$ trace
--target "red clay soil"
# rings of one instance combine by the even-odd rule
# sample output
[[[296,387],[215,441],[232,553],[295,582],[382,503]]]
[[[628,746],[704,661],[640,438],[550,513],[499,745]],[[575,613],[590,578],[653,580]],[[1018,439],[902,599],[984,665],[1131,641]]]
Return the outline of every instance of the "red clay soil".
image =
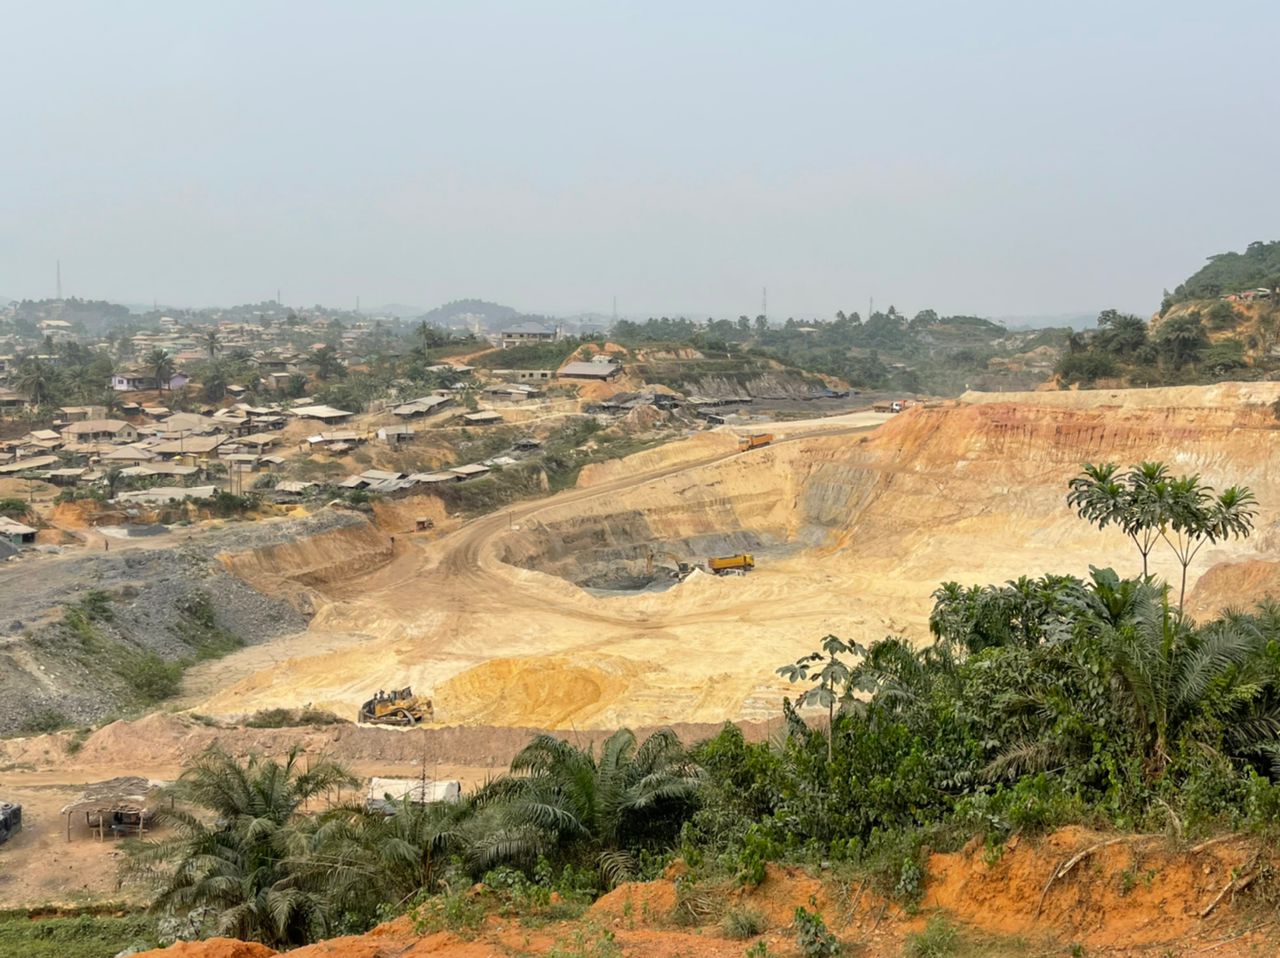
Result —
[[[261,944],[224,938],[213,938],[202,941],[194,942],[179,942],[166,949],[149,951],[142,954],[151,955],[163,955],[167,958],[269,958],[277,953],[273,949]]]
[[[912,914],[874,894],[863,880],[771,865],[757,888],[683,884],[683,868],[676,864],[660,881],[624,884],[596,902],[580,919],[550,923],[491,915],[483,929],[471,939],[448,933],[418,935],[403,917],[361,936],[334,939],[288,952],[291,958],[480,958],[560,952],[594,954],[594,945],[610,935],[627,958],[739,958],[753,942],[726,938],[718,919],[729,907],[748,907],[762,915],[769,955],[797,956],[792,923],[797,906],[820,912],[829,928],[861,958],[898,958],[909,936],[921,930],[932,915],[944,915],[958,928],[965,956],[1059,955],[1079,948],[1092,958],[1210,953],[1216,958],[1280,955],[1273,853],[1251,837],[1237,836],[1177,849],[1163,836],[1105,835],[1074,828],[1060,830],[1037,842],[1015,839],[993,851],[976,842],[956,853],[929,856],[927,891],[919,909]],[[148,958],[266,958],[271,950],[220,939],[145,953]]]

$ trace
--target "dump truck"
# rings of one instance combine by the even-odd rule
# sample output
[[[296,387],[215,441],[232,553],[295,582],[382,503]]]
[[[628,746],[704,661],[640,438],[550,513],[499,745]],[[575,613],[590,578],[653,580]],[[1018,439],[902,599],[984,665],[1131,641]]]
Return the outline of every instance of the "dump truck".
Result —
[[[410,686],[403,689],[388,691],[380,690],[376,695],[361,706],[358,715],[358,722],[362,724],[377,724],[397,726],[415,726],[433,718],[433,707],[431,699],[415,696]]]
[[[22,806],[14,803],[0,802],[0,844],[4,843],[13,834],[21,829],[22,821]]]
[[[754,558],[752,554],[739,554],[728,556],[708,558],[708,567],[710,571],[718,575],[734,571],[746,571],[754,568]]]
[[[773,434],[763,433],[740,437],[739,442],[739,451],[747,451],[768,445],[772,442],[774,438]]]

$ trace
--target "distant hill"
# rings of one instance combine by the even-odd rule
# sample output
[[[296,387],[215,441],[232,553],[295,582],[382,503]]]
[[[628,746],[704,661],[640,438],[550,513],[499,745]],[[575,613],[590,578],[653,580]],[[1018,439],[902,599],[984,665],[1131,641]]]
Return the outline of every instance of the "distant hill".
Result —
[[[519,311],[512,307],[477,299],[464,299],[445,304],[427,312],[415,315],[414,318],[435,325],[447,326],[464,316],[480,316],[484,325],[503,323],[522,315]]]
[[[1256,241],[1249,244],[1244,253],[1229,252],[1209,256],[1209,262],[1176,288],[1165,304],[1197,299],[1211,299],[1223,295],[1257,287],[1280,288],[1280,241],[1264,242]]]
[[[995,321],[1003,324],[1011,331],[1037,330],[1051,328],[1069,328],[1077,330],[1090,329],[1096,325],[1097,311],[1047,315],[1029,314],[1018,314],[993,317]]]

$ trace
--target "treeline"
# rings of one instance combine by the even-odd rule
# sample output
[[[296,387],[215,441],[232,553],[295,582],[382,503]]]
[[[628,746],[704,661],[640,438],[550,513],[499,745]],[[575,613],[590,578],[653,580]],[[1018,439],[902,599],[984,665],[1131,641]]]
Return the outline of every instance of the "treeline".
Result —
[[[1239,318],[1230,303],[1216,302],[1204,310],[1192,309],[1163,318],[1154,329],[1141,317],[1112,310],[1103,311],[1097,319],[1097,330],[1089,334],[1073,333],[1068,337],[1066,349],[1054,370],[1063,385],[1091,384],[1101,379],[1122,378],[1135,385],[1165,385],[1195,382],[1235,375],[1247,367],[1244,342],[1233,338],[1211,342],[1210,331],[1231,328]]]
[[[764,317],[710,320],[700,324],[688,319],[661,317],[643,322],[621,321],[612,329],[611,338],[625,345],[688,345],[708,353],[746,352],[803,369],[837,377],[861,388],[894,388],[917,392],[938,383],[942,367],[953,373],[966,370],[973,374],[985,370],[989,359],[1003,351],[997,344],[1009,335],[1003,326],[975,316],[940,317],[934,310],[924,310],[909,318],[892,308],[873,313],[864,321],[858,313],[839,311],[833,321],[798,321],[790,318],[781,326],[770,325]]]
[[[624,879],[656,877],[675,856],[686,865],[677,906],[704,888],[759,884],[769,861],[853,868],[881,893],[912,903],[924,889],[924,848],[953,849],[979,834],[995,847],[1014,832],[1029,835],[1067,823],[1169,833],[1186,841],[1223,829],[1271,828],[1280,823],[1280,611],[1274,602],[1196,625],[1171,603],[1169,586],[1147,575],[1092,569],[1089,579],[1057,574],[995,586],[942,585],[935,594],[930,644],[918,649],[897,636],[864,647],[829,635],[818,650],[778,670],[798,687],[796,701],[783,703],[784,736],[749,744],[734,725],[687,750],[668,732],[640,741],[624,729],[595,749],[545,735],[534,739],[503,776],[455,804],[393,803],[390,816],[341,805],[313,815],[303,810],[331,788],[355,784],[348,772],[325,761],[235,760],[217,751],[202,756],[177,785],[174,838],[134,847],[134,864],[157,883],[156,911],[188,916],[200,934],[230,934],[285,946],[364,926],[408,908],[422,927],[476,927],[489,907],[519,910],[577,906]],[[1071,503],[1085,519],[1131,536],[1141,556],[1166,546],[1189,564],[1202,544],[1252,531],[1253,497],[1240,488],[1215,494],[1194,477],[1175,477],[1159,464],[1090,467],[1071,484]]]
[[[1172,294],[1165,293],[1164,310],[1174,303],[1197,299],[1209,299],[1254,288],[1267,288],[1275,295],[1280,295],[1280,241],[1265,242],[1256,241],[1249,244],[1243,253],[1227,252],[1209,257],[1209,262],[1176,288]]]

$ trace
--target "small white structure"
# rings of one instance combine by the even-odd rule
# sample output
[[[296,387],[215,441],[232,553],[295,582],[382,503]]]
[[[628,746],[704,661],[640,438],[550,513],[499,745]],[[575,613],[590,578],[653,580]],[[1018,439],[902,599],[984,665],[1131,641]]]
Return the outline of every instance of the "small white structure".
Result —
[[[457,803],[461,797],[461,783],[456,780],[444,780],[436,781],[424,779],[372,777],[365,801],[366,810],[373,812],[378,811],[393,815],[395,803],[405,801],[414,804]]]

